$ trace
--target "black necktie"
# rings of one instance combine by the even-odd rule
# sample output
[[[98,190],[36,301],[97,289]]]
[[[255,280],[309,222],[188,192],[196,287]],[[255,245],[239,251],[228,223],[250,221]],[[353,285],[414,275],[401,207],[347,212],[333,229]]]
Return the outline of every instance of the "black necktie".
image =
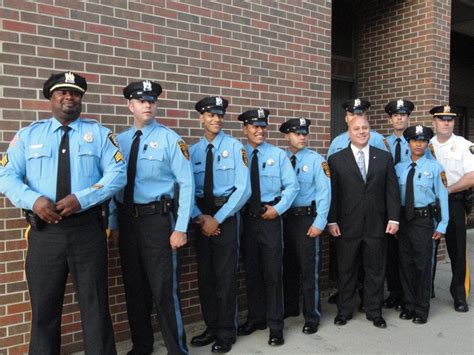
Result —
[[[250,207],[251,212],[257,215],[260,215],[261,207],[260,180],[259,182],[258,156],[258,151],[259,150],[255,149],[252,154],[253,154],[251,164],[251,184],[252,194],[249,201]]]
[[[402,139],[398,138],[396,140],[395,154],[395,158],[394,163],[395,165],[400,162],[401,158],[401,140]]]
[[[294,170],[295,167],[296,165],[296,157],[297,156],[293,155],[290,157],[290,161]]]
[[[69,145],[69,141],[68,132],[72,129],[68,126],[61,126],[61,128],[64,132],[61,139],[59,148],[58,159],[57,183],[56,196],[56,201],[59,201],[71,193],[71,179],[70,160]]]
[[[135,133],[133,142],[132,143],[128,160],[127,175],[127,184],[124,191],[124,201],[123,199],[124,204],[130,204],[130,205],[134,203],[134,191],[136,172],[136,168],[137,162],[138,152],[140,141],[140,137],[142,134],[141,130],[137,130]]]
[[[211,213],[214,208],[213,184],[213,154],[212,150],[213,146],[212,144],[208,144],[207,149],[206,162],[204,182],[204,198],[205,204],[208,209],[207,213]]]
[[[416,163],[412,163],[411,168],[407,176],[406,186],[405,203],[405,216],[408,221],[412,220],[414,217],[414,191],[413,182],[415,171]]]

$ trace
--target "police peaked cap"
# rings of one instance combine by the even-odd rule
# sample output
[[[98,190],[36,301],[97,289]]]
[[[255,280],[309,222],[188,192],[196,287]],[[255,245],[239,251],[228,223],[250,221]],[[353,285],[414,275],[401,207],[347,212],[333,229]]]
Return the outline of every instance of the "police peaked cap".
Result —
[[[414,109],[414,105],[411,101],[407,100],[400,99],[395,101],[391,101],[385,106],[385,110],[387,114],[391,116],[391,115],[395,113],[404,114],[410,115],[410,114]]]
[[[371,105],[369,101],[357,98],[344,102],[342,106],[344,109],[346,111],[357,114],[365,113],[367,110]]]
[[[245,124],[253,124],[251,125],[266,127],[268,124],[268,117],[270,113],[271,112],[267,109],[260,108],[258,109],[249,110],[245,112],[238,116],[238,120],[243,122]]]
[[[43,85],[43,94],[45,98],[49,100],[55,90],[68,90],[77,92],[81,94],[81,96],[86,92],[87,88],[87,84],[86,79],[78,74],[69,71],[56,74],[51,74],[51,76],[47,79]]]
[[[126,86],[123,90],[123,94],[125,98],[129,100],[134,99],[144,100],[149,101],[155,101],[159,97],[162,92],[162,88],[160,84],[149,80],[133,82]]]
[[[436,118],[438,118],[442,120],[451,120],[457,117],[457,112],[453,111],[450,105],[446,105],[444,106],[437,106],[432,108],[429,112],[431,114]]]
[[[431,128],[424,126],[420,125],[416,125],[418,126],[411,126],[405,129],[403,133],[404,138],[408,141],[412,139],[429,141],[434,135],[433,131]]]
[[[309,132],[309,127],[311,123],[312,122],[308,119],[304,118],[295,118],[287,121],[281,124],[279,131],[283,133],[289,133],[308,134]]]
[[[206,97],[197,102],[195,106],[196,111],[200,113],[208,112],[220,115],[224,115],[228,106],[228,100],[225,99],[219,96],[214,97]]]

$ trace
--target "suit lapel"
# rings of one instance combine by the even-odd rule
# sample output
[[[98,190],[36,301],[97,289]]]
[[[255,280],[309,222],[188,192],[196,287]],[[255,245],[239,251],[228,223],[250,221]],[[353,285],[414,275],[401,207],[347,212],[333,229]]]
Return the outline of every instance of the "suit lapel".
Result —
[[[375,165],[377,164],[377,152],[374,148],[370,146],[369,149],[369,164],[366,178],[367,180],[368,181],[376,167]]]
[[[365,183],[364,182],[364,181],[356,161],[351,148],[349,147],[343,150],[344,154],[344,160],[345,158],[347,164],[346,166],[351,170],[360,178],[361,182]]]

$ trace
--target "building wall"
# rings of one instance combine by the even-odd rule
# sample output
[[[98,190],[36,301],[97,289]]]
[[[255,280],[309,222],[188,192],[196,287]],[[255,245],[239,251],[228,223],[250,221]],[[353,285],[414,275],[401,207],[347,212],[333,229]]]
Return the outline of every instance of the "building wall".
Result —
[[[132,122],[121,90],[132,80],[149,79],[159,81],[165,90],[159,100],[159,121],[175,129],[191,144],[202,135],[193,105],[204,95],[222,95],[230,101],[225,127],[226,132],[241,137],[240,124],[236,121],[238,114],[249,108],[263,106],[271,109],[269,133],[270,142],[283,145],[277,126],[287,118],[305,116],[313,121],[310,145],[324,153],[329,143],[330,109],[330,50],[331,2],[326,0],[238,1],[228,0],[220,2],[206,0],[172,1],[159,0],[127,1],[104,0],[100,1],[48,0],[32,1],[2,0],[0,10],[0,153],[5,152],[16,131],[32,122],[49,116],[49,102],[42,97],[42,84],[52,72],[73,70],[86,76],[90,87],[83,100],[84,116],[97,119],[117,133],[123,130]],[[27,244],[23,237],[26,225],[19,209],[14,208],[6,198],[0,196],[0,328],[1,348],[12,354],[27,351],[31,315],[27,287],[23,270]],[[117,249],[110,244],[109,276],[110,302],[117,341],[128,337],[128,326]],[[200,319],[193,240],[192,236],[187,247],[183,248],[181,286],[183,313],[187,323]],[[62,324],[63,351],[68,352],[81,349],[80,317],[73,289],[70,283],[66,291]]]
[[[431,0],[395,0],[387,1],[369,0],[361,2],[358,58],[358,88],[359,96],[368,99],[372,104],[369,115],[372,126],[382,133],[388,133],[390,126],[384,108],[389,101],[400,98],[410,99],[417,106],[410,117],[411,122],[420,122],[430,125],[432,118],[428,111],[434,106],[449,102],[449,79],[451,1]]]

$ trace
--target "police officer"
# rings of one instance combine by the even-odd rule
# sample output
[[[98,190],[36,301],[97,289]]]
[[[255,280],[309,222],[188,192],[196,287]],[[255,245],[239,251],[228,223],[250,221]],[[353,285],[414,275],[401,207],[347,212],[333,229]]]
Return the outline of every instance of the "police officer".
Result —
[[[114,201],[117,207],[111,215],[111,228],[116,239],[120,230],[119,246],[128,315],[133,345],[133,349],[127,354],[151,354],[153,350],[153,330],[150,317],[153,297],[155,302],[160,328],[169,354],[188,354],[181,313],[179,294],[179,266],[177,249],[186,244],[187,240],[186,232],[193,203],[194,186],[192,172],[187,145],[176,133],[156,121],[157,99],[162,91],[161,84],[146,80],[131,83],[123,89],[123,95],[128,101],[128,107],[133,116],[133,126],[118,135],[117,139],[127,158],[127,186],[115,196]],[[179,204],[175,200],[175,184],[179,187]],[[175,204],[179,205],[178,210],[174,211]]]
[[[251,161],[250,177],[252,194],[244,210],[244,230],[242,244],[246,273],[246,285],[248,310],[247,321],[238,329],[238,335],[248,335],[259,329],[270,328],[269,345],[278,346],[284,343],[283,332],[284,320],[282,274],[283,242],[282,215],[291,205],[299,190],[299,186],[295,172],[285,152],[265,141],[267,130],[269,110],[260,108],[242,113],[238,118],[243,124],[243,132],[247,139],[246,151]]]
[[[345,120],[347,124],[356,116],[362,116],[367,117],[367,111],[370,107],[371,103],[367,101],[362,99],[357,98],[350,100],[346,101],[342,106],[346,112],[345,116]],[[347,131],[340,134],[332,140],[328,150],[327,157],[328,157],[336,152],[346,148],[349,146],[350,142],[348,131]],[[377,148],[384,150],[388,150],[387,143],[382,135],[371,129],[369,141],[369,144]]]
[[[405,162],[411,160],[411,153],[408,141],[402,134],[408,126],[409,116],[414,109],[414,104],[408,100],[399,99],[389,102],[385,107],[385,111],[389,116],[389,120],[393,128],[392,134],[386,138],[390,152],[394,160],[395,165],[401,162]],[[384,300],[383,306],[386,308],[394,308],[400,311],[403,303],[402,297],[403,293],[399,273],[399,243],[397,238],[388,238],[387,262],[386,269],[386,276],[387,286],[390,293],[387,299]]]
[[[246,151],[238,140],[224,133],[222,129],[224,116],[228,103],[226,99],[219,97],[206,97],[196,103],[195,108],[200,113],[199,120],[204,129],[204,137],[191,147],[190,151],[196,186],[196,202],[192,216],[200,226],[200,232],[196,240],[199,293],[202,312],[207,327],[204,333],[191,339],[191,344],[195,346],[205,346],[215,341],[212,347],[213,353],[225,353],[230,351],[236,338],[237,310],[237,278],[239,251],[240,210],[250,195],[249,172]]]
[[[108,306],[107,265],[107,248],[105,231],[100,204],[125,185],[126,177],[125,163],[111,132],[94,120],[80,118],[82,98],[87,89],[86,79],[72,71],[52,75],[43,85],[43,94],[50,104],[53,117],[35,122],[18,132],[12,140],[0,166],[0,189],[16,206],[24,209],[30,226],[27,231],[28,245],[25,268],[32,308],[30,354],[60,354],[61,316],[64,293],[68,274],[71,274],[81,312],[85,354],[116,354],[112,324]]]
[[[302,117],[285,121],[280,127],[280,132],[284,133],[288,144],[287,154],[297,175],[300,190],[291,207],[284,215],[284,278],[284,302],[285,316],[295,316],[299,315],[300,275],[303,288],[303,311],[305,322],[302,331],[306,334],[312,334],[317,332],[321,315],[320,294],[321,242],[320,236],[325,228],[330,205],[331,191],[329,167],[322,156],[306,147],[311,121]]]
[[[430,112],[433,116],[433,125],[436,131],[435,137],[431,140],[436,158],[445,169],[449,196],[449,222],[446,234],[446,242],[453,275],[450,287],[450,291],[454,301],[454,309],[459,312],[465,312],[469,311],[467,300],[470,289],[469,271],[467,267],[466,240],[466,208],[465,204],[468,192],[474,185],[474,147],[473,143],[453,133],[454,125],[454,120],[457,116],[450,105],[433,107]]]
[[[400,263],[400,274],[405,303],[399,318],[407,320],[412,319],[415,324],[425,324],[428,318],[432,279],[431,274],[432,269],[434,241],[442,237],[446,231],[449,217],[448,204],[448,193],[444,183],[446,183],[446,175],[440,163],[425,156],[425,152],[429,141],[433,136],[433,131],[427,127],[418,125],[409,127],[403,133],[404,137],[409,143],[411,154],[411,160],[396,164],[396,171],[398,179],[403,209],[401,216],[399,233]],[[439,207],[435,201],[439,199]]]

